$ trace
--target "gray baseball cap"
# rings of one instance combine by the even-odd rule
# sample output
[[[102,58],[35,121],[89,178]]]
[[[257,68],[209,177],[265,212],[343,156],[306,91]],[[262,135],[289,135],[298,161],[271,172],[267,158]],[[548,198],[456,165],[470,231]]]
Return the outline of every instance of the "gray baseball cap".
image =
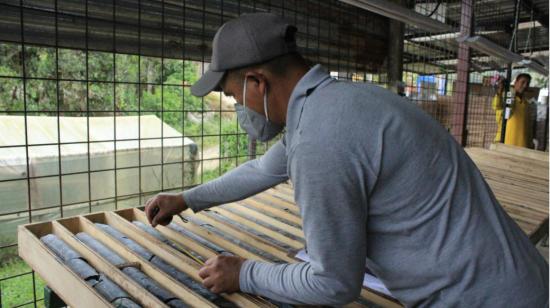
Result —
[[[209,68],[197,82],[192,85],[191,94],[201,97],[212,91],[221,91],[220,84],[228,70],[235,69],[265,62],[279,56],[291,53],[296,51],[295,34],[297,28],[287,23],[282,17],[269,13],[252,13],[243,15],[224,24],[217,30],[212,45],[212,59]]]

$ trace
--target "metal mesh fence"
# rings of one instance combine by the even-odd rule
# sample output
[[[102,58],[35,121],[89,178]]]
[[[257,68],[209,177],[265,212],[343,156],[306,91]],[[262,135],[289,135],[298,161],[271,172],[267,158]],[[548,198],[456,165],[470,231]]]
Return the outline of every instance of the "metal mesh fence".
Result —
[[[546,146],[545,137],[547,133],[544,125],[536,129],[537,109],[545,109],[547,105],[540,103],[538,98],[540,89],[547,88],[547,77],[530,70],[517,63],[509,63],[501,58],[472,49],[469,82],[469,94],[467,130],[468,136],[467,145],[488,147],[492,142],[501,142],[501,132],[503,124],[502,114],[497,111],[497,99],[504,100],[506,85],[499,91],[499,82],[513,86],[516,76],[521,73],[529,73],[533,78],[529,88],[523,96],[525,100],[529,101],[531,115],[529,121],[534,124],[530,134],[534,139],[539,134],[537,149],[544,150]],[[513,52],[525,57],[534,57],[544,54],[548,57],[548,28],[536,23],[534,2],[524,2],[518,1],[512,2],[496,1],[487,3],[479,1],[472,3],[474,15],[472,35],[482,36]],[[543,118],[538,122],[545,122]],[[534,143],[529,146],[535,148]]]
[[[430,32],[412,25],[406,25],[404,32],[403,78],[404,94],[422,109],[431,115],[451,133],[453,122],[453,117],[460,116],[460,111],[456,110],[453,103],[456,99],[457,91],[457,67],[458,45],[455,40],[460,21],[456,19],[457,13],[460,19],[460,10],[457,11],[456,7],[460,8],[460,1],[435,2],[423,1],[418,1],[408,8],[434,20],[451,26],[455,32],[442,31],[438,32]]]
[[[262,1],[228,0],[45,0],[0,0],[0,201],[0,307],[41,306],[43,282],[17,257],[16,232],[18,225],[97,211],[139,206],[152,195],[162,191],[180,191],[215,178],[254,156],[263,154],[272,143],[251,142],[238,125],[231,99],[215,92],[201,99],[191,96],[189,88],[209,66],[212,39],[218,27],[226,21],[248,12],[268,11],[284,16],[298,27],[297,40],[300,51],[310,62],[323,64],[335,78],[361,82],[370,82],[395,89],[438,121],[463,144],[469,146],[487,146],[495,137],[497,126],[491,103],[496,91],[496,75],[511,76],[511,68],[490,57],[461,46],[456,39],[467,32],[485,35],[502,44],[516,40],[517,51],[531,55],[548,49],[547,27],[527,28],[504,37],[497,29],[509,26],[510,20],[501,18],[515,9],[501,1],[395,1],[405,7],[449,26],[453,30],[427,31],[410,24],[402,25],[401,44],[402,75],[391,72],[393,28],[400,26],[389,19],[335,0],[266,0]],[[534,14],[521,6],[518,21],[532,23]],[[472,22],[471,27],[463,28],[465,18]]]
[[[18,225],[97,211],[139,206],[149,197],[161,191],[179,191],[215,178],[256,154],[261,155],[270,145],[253,142],[251,147],[245,133],[238,126],[231,100],[216,92],[200,99],[190,95],[189,88],[207,68],[210,57],[210,43],[217,28],[227,20],[246,12],[270,11],[284,16],[298,26],[297,42],[302,52],[310,61],[324,64],[336,77],[364,81],[367,75],[379,72],[384,55],[386,19],[336,1],[169,1],[21,0],[0,2],[0,126],[3,130],[0,145],[0,199],[0,305],[7,307],[43,305],[42,282],[17,256],[16,231]]]

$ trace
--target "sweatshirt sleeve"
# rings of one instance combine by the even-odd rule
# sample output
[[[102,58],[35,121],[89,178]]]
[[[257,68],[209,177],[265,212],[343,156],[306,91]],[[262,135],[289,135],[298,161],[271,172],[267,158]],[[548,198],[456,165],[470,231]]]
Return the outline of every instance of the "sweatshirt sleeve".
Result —
[[[360,165],[340,150],[323,148],[306,144],[298,146],[291,161],[290,170],[295,188],[295,198],[301,210],[308,254],[311,262],[288,264],[273,264],[249,260],[245,261],[240,272],[240,289],[245,292],[262,295],[280,301],[295,304],[334,305],[343,305],[357,299],[361,289],[366,259],[366,239],[367,201],[366,179]]]
[[[287,180],[287,163],[284,139],[282,139],[277,142],[261,157],[247,162],[228,172],[216,179],[183,192],[183,197],[187,206],[196,212],[221,204],[240,200],[260,192]]]

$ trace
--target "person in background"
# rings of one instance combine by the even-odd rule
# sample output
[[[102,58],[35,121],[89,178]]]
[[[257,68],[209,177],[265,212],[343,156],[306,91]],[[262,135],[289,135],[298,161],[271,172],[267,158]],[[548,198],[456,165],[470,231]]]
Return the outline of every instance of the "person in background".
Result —
[[[501,140],[502,127],[503,117],[503,99],[502,99],[507,82],[505,78],[499,75],[496,79],[496,92],[493,98],[492,103],[492,107],[495,112],[495,118],[497,125],[497,129],[494,140],[495,143],[499,143]]]
[[[521,73],[516,78],[513,87],[513,94],[514,98],[512,104],[509,118],[507,118],[504,144],[522,147],[531,147],[532,124],[530,122],[529,104],[524,95],[529,86],[531,80],[531,76],[525,73]],[[504,89],[504,80],[500,80],[497,92],[492,102],[492,106],[496,113],[496,118],[498,127],[494,142],[501,142],[501,137],[503,113],[505,109],[505,102],[503,97]]]

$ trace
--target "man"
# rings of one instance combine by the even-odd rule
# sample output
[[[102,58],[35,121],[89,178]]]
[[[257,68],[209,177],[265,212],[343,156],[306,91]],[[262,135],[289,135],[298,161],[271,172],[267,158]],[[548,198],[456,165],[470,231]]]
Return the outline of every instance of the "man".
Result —
[[[506,87],[508,83],[506,79],[501,76],[498,76],[496,84],[496,92],[493,98],[492,103],[492,107],[495,112],[495,118],[497,125],[497,129],[495,137],[493,142],[500,143],[501,139],[502,127],[503,117],[502,96]]]
[[[212,206],[245,198],[289,179],[294,183],[295,201],[299,205],[310,262],[291,264],[272,264],[228,256],[219,256],[209,260],[199,273],[205,286],[214,292],[242,291],[269,297],[279,301],[298,304],[343,305],[356,299],[360,292],[365,265],[383,281],[395,297],[408,306],[537,307],[548,304],[548,266],[526,236],[500,206],[472,161],[442,126],[405,99],[374,85],[335,81],[319,64],[310,69],[296,52],[294,33],[296,29],[274,15],[260,13],[242,16],[223,25],[214,37],[211,67],[192,88],[193,95],[203,96],[215,89],[235,98],[239,123],[248,133],[259,140],[270,140],[286,126],[285,135],[262,157],[243,164],[215,180],[179,194],[160,194],[147,202],[146,213],[153,226],[168,224],[174,215],[187,208],[196,212]]]
[[[516,77],[513,90],[514,99],[510,111],[510,115],[506,123],[505,139],[504,143],[510,145],[522,147],[530,147],[531,143],[532,129],[532,124],[530,120],[529,102],[523,96],[528,87],[531,80],[531,76],[525,73],[521,73]],[[493,99],[492,106],[496,113],[497,126],[497,133],[495,138],[495,142],[501,142],[502,120],[504,107],[502,96],[503,96],[504,84],[501,80],[496,94]]]

